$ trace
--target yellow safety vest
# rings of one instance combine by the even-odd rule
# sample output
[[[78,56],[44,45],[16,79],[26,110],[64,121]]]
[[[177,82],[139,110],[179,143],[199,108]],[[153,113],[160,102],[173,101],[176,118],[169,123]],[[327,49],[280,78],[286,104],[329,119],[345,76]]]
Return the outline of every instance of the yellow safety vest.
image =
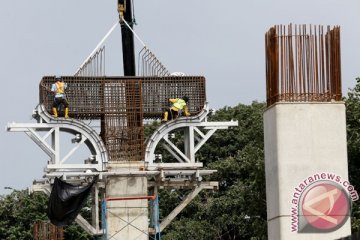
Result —
[[[183,110],[186,105],[186,102],[182,99],[177,99],[177,101],[173,103],[173,107],[177,108],[175,109],[173,110]]]
[[[56,94],[64,94],[64,82],[56,82]]]

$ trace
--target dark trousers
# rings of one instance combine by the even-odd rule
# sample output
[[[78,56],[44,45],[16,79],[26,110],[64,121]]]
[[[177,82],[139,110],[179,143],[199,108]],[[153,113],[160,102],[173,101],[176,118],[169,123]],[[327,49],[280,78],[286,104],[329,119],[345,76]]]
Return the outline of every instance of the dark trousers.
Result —
[[[59,108],[57,107],[61,104],[63,104],[64,108],[68,108],[69,105],[66,99],[61,97],[57,97],[59,98],[54,98],[54,101],[52,107],[55,108]]]
[[[178,111],[176,111],[172,109],[168,108],[170,109],[165,110],[167,111],[164,111],[168,113],[168,120],[176,119],[177,118],[179,114]]]

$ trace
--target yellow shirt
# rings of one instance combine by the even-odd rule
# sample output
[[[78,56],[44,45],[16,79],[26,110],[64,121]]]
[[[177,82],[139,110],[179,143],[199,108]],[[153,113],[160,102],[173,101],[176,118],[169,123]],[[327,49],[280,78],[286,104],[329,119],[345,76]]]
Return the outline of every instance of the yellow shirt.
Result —
[[[174,98],[176,99],[169,99],[169,100],[172,104],[171,109],[175,111],[180,111],[180,110],[184,111],[184,115],[186,116],[190,116],[190,114],[188,110],[188,108],[185,101],[184,100],[179,98]]]

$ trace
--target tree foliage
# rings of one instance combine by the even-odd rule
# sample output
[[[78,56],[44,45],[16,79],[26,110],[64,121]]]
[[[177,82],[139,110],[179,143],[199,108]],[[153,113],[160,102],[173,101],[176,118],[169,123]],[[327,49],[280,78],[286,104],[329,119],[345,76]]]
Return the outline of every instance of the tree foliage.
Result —
[[[349,178],[350,182],[355,188],[358,192],[360,189],[360,177],[359,173],[360,167],[360,111],[360,78],[356,78],[356,84],[354,88],[349,90],[347,98],[344,98],[346,106],[347,137]],[[352,232],[360,232],[360,201],[355,201],[357,202],[353,202],[352,213]]]
[[[180,214],[163,233],[163,239],[219,239],[223,240],[238,239],[266,239],[267,231],[265,189],[264,156],[263,149],[263,124],[262,117],[265,107],[264,103],[254,102],[250,105],[240,104],[234,107],[226,107],[217,111],[208,121],[225,121],[238,120],[240,126],[227,130],[220,130],[215,133],[200,150],[197,156],[199,160],[203,162],[206,168],[218,170],[208,180],[219,181],[219,191],[202,191]],[[162,201],[173,203],[177,201],[176,196],[180,197],[187,192],[177,190],[160,196]],[[172,203],[169,208],[162,206],[161,211],[169,212],[173,205]]]
[[[0,239],[18,240],[19,239],[32,239],[32,229],[33,225],[36,220],[41,220],[46,219],[46,199],[43,194],[34,194],[28,195],[26,190],[20,191],[14,190],[12,193],[4,197],[0,201]]]
[[[48,198],[44,193],[33,193],[29,194],[27,190],[14,190],[11,194],[4,196],[0,198],[0,239],[13,240],[29,240],[33,239],[33,225],[39,220],[48,221],[46,210],[47,210]],[[89,235],[82,230],[77,224],[74,223],[64,228],[64,235],[65,239],[76,239],[83,240],[92,239]]]

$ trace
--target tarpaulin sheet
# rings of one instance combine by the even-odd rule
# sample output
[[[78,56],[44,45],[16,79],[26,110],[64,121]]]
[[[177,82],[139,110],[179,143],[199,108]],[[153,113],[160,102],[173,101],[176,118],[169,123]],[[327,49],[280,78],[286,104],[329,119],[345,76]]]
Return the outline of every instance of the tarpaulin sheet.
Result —
[[[92,182],[86,186],[78,186],[67,183],[58,178],[55,178],[52,190],[50,196],[48,204],[48,209],[47,213],[51,223],[57,226],[64,226],[69,224],[73,222],[85,203],[88,196],[94,183],[96,182],[97,178],[94,178]]]

